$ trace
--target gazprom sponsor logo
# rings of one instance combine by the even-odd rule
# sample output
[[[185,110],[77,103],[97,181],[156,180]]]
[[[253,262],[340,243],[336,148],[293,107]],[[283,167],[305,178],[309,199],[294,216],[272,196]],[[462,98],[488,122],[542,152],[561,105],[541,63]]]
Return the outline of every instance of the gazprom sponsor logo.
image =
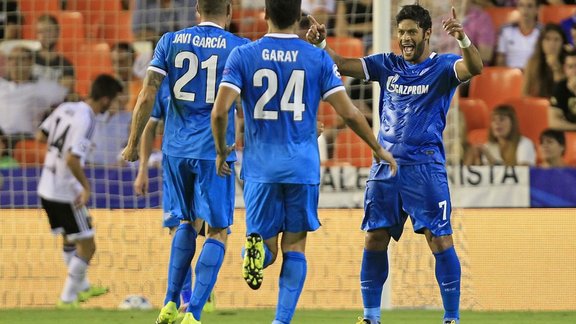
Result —
[[[425,94],[429,92],[429,85],[403,85],[395,83],[399,80],[399,74],[394,74],[396,75],[388,77],[387,82],[386,88],[388,92],[396,93],[402,95],[418,95]]]

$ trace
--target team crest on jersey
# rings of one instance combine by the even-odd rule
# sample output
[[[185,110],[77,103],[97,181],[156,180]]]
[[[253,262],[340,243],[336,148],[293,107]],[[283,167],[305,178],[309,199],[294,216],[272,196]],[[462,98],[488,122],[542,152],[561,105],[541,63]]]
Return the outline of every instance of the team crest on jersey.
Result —
[[[389,76],[387,80],[386,89],[390,92],[402,95],[418,95],[425,94],[429,92],[429,85],[425,84],[426,85],[407,85],[397,84],[400,77],[397,73],[393,76]]]

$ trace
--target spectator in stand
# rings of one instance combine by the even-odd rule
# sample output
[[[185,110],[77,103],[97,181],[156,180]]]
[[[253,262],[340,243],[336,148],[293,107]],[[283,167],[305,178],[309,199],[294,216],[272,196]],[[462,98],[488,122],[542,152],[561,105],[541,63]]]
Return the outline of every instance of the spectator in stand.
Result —
[[[19,163],[10,155],[10,152],[8,144],[8,140],[5,136],[4,133],[0,128],[0,169],[4,169],[15,168],[19,167]],[[0,186],[1,188],[1,183]]]
[[[569,51],[565,57],[563,66],[566,79],[556,82],[551,100],[551,107],[549,115],[549,124],[551,128],[565,130],[576,130],[576,51]]]
[[[13,0],[6,1],[0,1],[0,6],[2,14],[0,17],[0,39],[2,40],[21,39],[22,28],[21,27],[23,20],[23,18],[18,9],[18,5],[17,1]]]
[[[514,7],[517,5],[518,1],[519,0],[492,0],[492,2],[495,6],[504,7]]]
[[[574,14],[566,18],[560,22],[560,25],[567,39],[568,43],[574,46],[574,42],[576,31],[576,13],[574,13]]]
[[[482,163],[490,165],[504,165],[508,166],[523,165],[535,165],[536,161],[536,152],[533,142],[528,138],[521,135],[518,120],[514,108],[509,105],[499,105],[492,111],[491,122],[489,132],[488,143],[480,147],[482,158]]]
[[[60,32],[60,27],[56,18],[49,14],[45,14],[38,17],[36,28],[37,40],[41,43],[41,48],[36,55],[33,74],[36,78],[46,80],[57,81],[68,90],[68,94],[66,100],[71,102],[80,100],[80,97],[75,91],[75,73],[72,63],[57,51],[56,47]]]
[[[566,149],[566,141],[565,136],[563,131],[556,130],[550,129],[546,129],[541,133],[540,138],[540,150],[542,158],[542,161],[539,166],[543,168],[550,168],[565,167],[566,165],[563,157],[565,153]]]
[[[50,107],[63,102],[68,91],[56,82],[47,80],[36,80],[32,73],[34,59],[33,52],[29,49],[21,46],[17,46],[12,49],[7,57],[7,74],[4,78],[0,78],[0,127],[9,137],[9,144],[12,145],[17,138],[33,136],[44,114]]]
[[[350,36],[362,39],[366,48],[371,47],[372,45],[372,0],[341,0],[337,2],[337,6],[335,26],[335,35],[340,37],[345,36]]]
[[[533,52],[542,27],[537,20],[538,9],[537,0],[518,0],[517,8],[520,13],[520,18],[518,23],[504,25],[501,30],[498,39],[496,58],[495,65],[524,69]]]
[[[130,111],[135,107],[137,97],[142,85],[142,78],[138,75],[135,67],[135,63],[138,55],[132,44],[125,42],[121,42],[114,45],[111,52],[111,58],[115,76],[118,79],[123,83],[124,89],[123,93],[119,97],[120,105],[127,110]]]
[[[567,44],[565,36],[559,25],[553,24],[547,24],[542,31],[536,43],[534,51],[525,68],[523,82],[523,94],[527,96],[545,97],[548,98],[553,95],[555,83],[565,79],[565,75],[563,67],[563,63],[565,55],[564,45]]]
[[[137,40],[148,40],[156,43],[162,34],[167,32],[179,30],[196,24],[196,0],[135,0],[135,6],[132,17],[132,28],[134,35]]]

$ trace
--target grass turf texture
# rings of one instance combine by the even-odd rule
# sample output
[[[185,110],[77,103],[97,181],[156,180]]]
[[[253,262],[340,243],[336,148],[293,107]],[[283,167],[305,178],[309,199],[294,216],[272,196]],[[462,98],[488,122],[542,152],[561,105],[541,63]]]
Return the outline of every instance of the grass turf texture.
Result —
[[[0,310],[0,323],[37,324],[102,324],[153,323],[158,313],[158,310],[148,311],[117,311],[88,309],[82,310],[65,311],[45,309],[16,309],[11,310]],[[462,312],[462,322],[468,324],[483,324],[490,323],[513,324],[540,323],[552,324],[563,323],[576,323],[576,312]],[[220,310],[210,314],[204,314],[201,321],[206,324],[215,323],[238,324],[264,324],[271,323],[274,317],[274,310],[268,309],[260,310]],[[320,323],[343,324],[354,324],[361,311],[336,311],[298,310],[293,320],[293,324],[315,324]],[[418,324],[441,323],[442,312],[437,311],[410,310],[383,312],[382,322],[388,324]]]

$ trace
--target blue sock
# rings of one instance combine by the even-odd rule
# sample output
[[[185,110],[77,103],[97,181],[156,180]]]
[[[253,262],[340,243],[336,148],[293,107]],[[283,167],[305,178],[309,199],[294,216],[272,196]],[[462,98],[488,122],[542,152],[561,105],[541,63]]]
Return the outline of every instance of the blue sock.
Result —
[[[291,251],[283,254],[283,262],[279,282],[279,294],[275,320],[282,323],[290,323],[294,314],[298,300],[303,288],[307,273],[307,263],[304,253]]]
[[[196,271],[196,277],[191,299],[188,307],[187,312],[192,312],[196,320],[200,320],[202,310],[207,300],[215,285],[219,271],[224,259],[225,250],[225,246],[223,243],[211,238],[207,238],[205,242],[201,253],[196,264],[195,273]]]
[[[364,318],[374,321],[380,321],[381,313],[381,301],[383,286],[388,276],[389,269],[388,264],[388,257],[387,250],[381,251],[371,251],[364,249],[360,276],[361,290],[364,308]]]
[[[192,281],[191,283],[192,275],[192,267],[190,266],[186,275],[185,280],[182,287],[181,294],[181,299],[183,304],[188,304],[190,300],[192,292],[192,285],[191,287]]]
[[[444,318],[447,319],[459,319],[460,286],[461,274],[461,266],[453,245],[451,248],[439,253],[434,253],[436,260],[436,264],[435,271],[437,280],[439,285],[445,313]]]
[[[180,292],[188,270],[195,253],[196,243],[196,232],[191,223],[184,223],[179,225],[174,235],[171,248],[171,252],[169,264],[168,279],[168,286],[166,295],[164,305],[171,301],[176,303],[179,307],[180,301]]]

